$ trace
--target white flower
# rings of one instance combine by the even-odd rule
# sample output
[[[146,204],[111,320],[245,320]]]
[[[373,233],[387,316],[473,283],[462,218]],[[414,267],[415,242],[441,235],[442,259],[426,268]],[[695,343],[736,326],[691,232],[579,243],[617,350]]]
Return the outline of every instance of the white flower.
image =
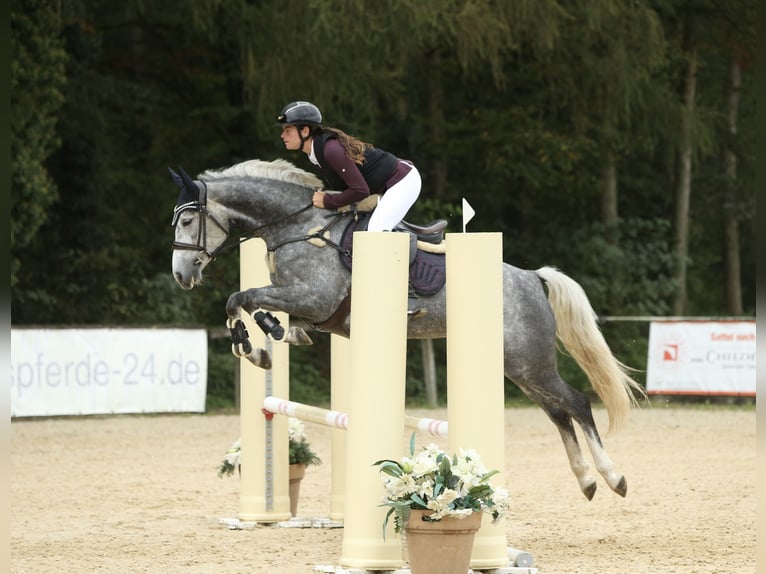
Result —
[[[236,468],[240,463],[240,441],[236,440],[232,445],[227,452],[225,456],[227,462]]]
[[[450,489],[446,489],[440,493],[436,500],[440,505],[448,505],[461,496],[459,494],[457,491]]]
[[[440,519],[446,516],[461,519],[466,518],[475,512],[471,509],[451,509],[447,508],[441,513],[434,513],[433,517],[435,521],[438,514]]]
[[[407,498],[411,494],[416,491],[417,485],[412,475],[413,474],[404,474],[400,477],[388,477],[385,483],[386,489],[390,497],[396,499]]]
[[[402,457],[400,462],[400,466],[405,473],[412,473],[416,460],[406,457]]]
[[[417,495],[424,499],[432,494],[435,484],[434,480],[432,476],[421,476],[417,481],[415,491]]]
[[[425,456],[430,457],[434,459],[443,452],[436,444],[432,443],[424,447],[422,452],[420,456]]]
[[[492,501],[494,505],[493,510],[497,511],[501,516],[505,514],[509,510],[510,506],[510,498],[509,493],[506,489],[502,488],[495,488],[492,497]]]
[[[436,472],[438,468],[435,458],[428,453],[422,453],[422,455],[417,457],[412,465],[412,472],[415,476],[420,477]]]
[[[462,510],[453,508],[450,506],[454,501],[460,497],[458,492],[451,489],[446,489],[435,499],[429,500],[427,504],[429,509],[434,511],[434,512],[431,518],[434,520],[438,520],[446,516],[458,516],[463,514]],[[465,513],[469,514],[473,511],[466,508]]]
[[[453,465],[452,472],[460,478],[468,489],[480,483],[480,479],[487,471],[481,462],[478,453],[474,450],[467,450],[460,449],[457,459],[457,463]]]
[[[288,436],[290,441],[299,442],[306,439],[305,429],[304,425],[302,421],[296,418],[292,417],[288,417]]]

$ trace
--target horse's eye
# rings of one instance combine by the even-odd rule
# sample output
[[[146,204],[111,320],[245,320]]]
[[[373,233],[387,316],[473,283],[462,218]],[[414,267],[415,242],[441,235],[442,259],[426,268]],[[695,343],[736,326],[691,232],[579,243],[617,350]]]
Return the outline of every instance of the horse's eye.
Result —
[[[186,218],[181,221],[182,226],[184,227],[188,226],[193,222],[193,218]]]

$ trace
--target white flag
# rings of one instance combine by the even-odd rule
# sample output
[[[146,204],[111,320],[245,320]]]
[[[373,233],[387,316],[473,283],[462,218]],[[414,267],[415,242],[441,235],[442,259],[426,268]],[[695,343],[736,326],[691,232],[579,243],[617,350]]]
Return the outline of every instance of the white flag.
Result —
[[[463,224],[463,231],[465,234],[467,223],[474,217],[475,213],[474,209],[473,209],[464,197],[462,200]]]

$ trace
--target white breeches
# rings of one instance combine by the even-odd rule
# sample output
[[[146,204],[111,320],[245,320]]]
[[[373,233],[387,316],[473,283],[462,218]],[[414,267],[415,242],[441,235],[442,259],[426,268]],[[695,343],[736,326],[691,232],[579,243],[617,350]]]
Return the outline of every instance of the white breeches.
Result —
[[[417,169],[413,165],[412,168],[404,178],[390,188],[383,194],[371,216],[367,231],[391,231],[405,216],[418,197],[421,189],[421,177]]]

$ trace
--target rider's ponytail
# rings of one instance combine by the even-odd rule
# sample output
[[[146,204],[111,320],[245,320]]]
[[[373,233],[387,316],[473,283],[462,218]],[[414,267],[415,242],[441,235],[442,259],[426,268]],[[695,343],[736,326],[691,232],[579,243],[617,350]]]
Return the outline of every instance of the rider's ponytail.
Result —
[[[364,151],[374,146],[350,135],[338,129],[325,127],[319,129],[319,131],[331,133],[335,135],[345,150],[348,157],[358,164],[362,164],[365,158]]]

